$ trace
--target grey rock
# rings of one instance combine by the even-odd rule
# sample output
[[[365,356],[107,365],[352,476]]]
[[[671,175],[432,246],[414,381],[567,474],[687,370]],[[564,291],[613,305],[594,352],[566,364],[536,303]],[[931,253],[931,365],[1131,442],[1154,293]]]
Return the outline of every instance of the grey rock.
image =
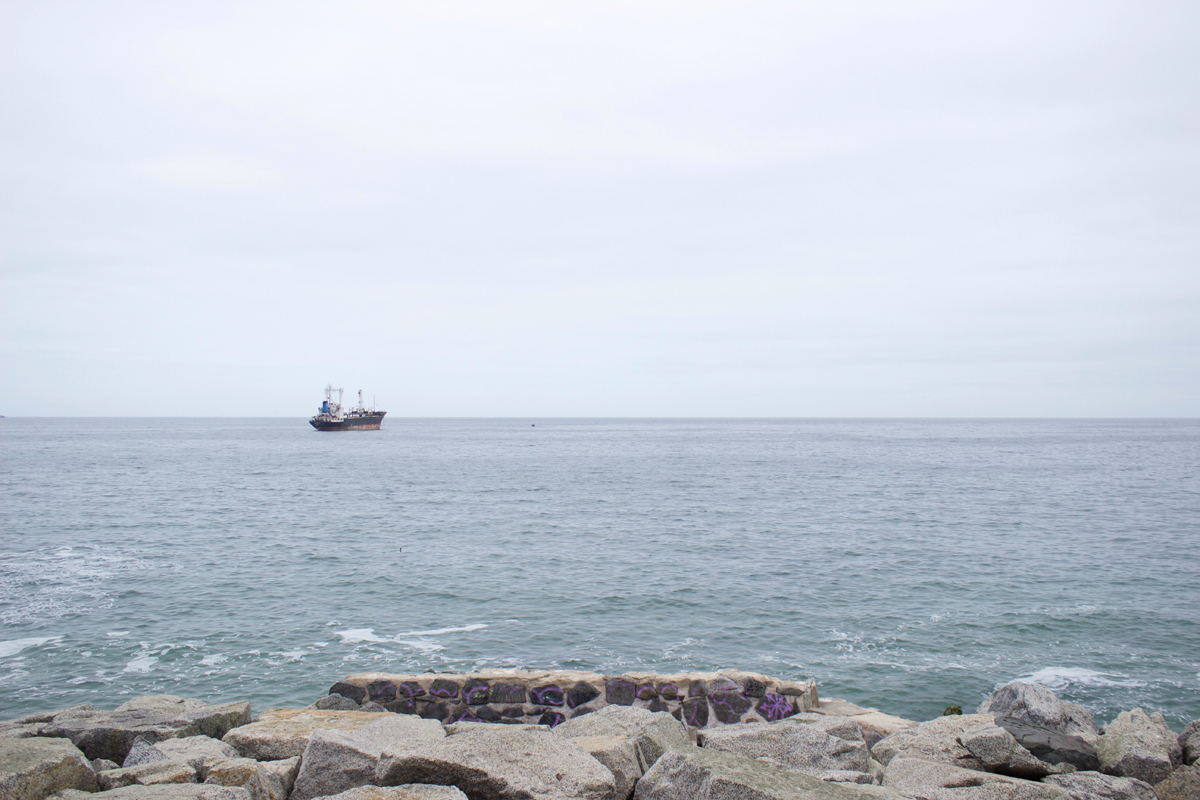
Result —
[[[186,762],[200,773],[204,763],[239,757],[237,751],[231,746],[217,739],[205,735],[164,740],[155,745],[153,748],[171,760]]]
[[[423,746],[418,750],[381,757],[374,782],[382,786],[421,783],[458,786],[470,797],[497,800],[523,800],[534,797],[544,800],[610,800],[616,790],[614,776],[606,767],[569,739],[548,731],[512,729],[497,725],[494,730],[474,729]]]
[[[873,785],[877,782],[875,776],[869,772],[861,772],[853,770],[830,770],[816,774],[816,777],[824,781],[844,783],[850,783],[868,785]]]
[[[1181,750],[1183,762],[1189,765],[1195,765],[1200,758],[1200,720],[1196,720],[1189,723],[1180,734],[1178,739]]]
[[[552,729],[555,735],[567,738],[598,736],[621,736],[631,741],[638,755],[639,763],[644,773],[670,747],[691,743],[686,727],[667,712],[653,712],[637,707],[614,705],[605,707],[595,712],[566,721]]]
[[[360,711],[334,711],[307,709],[270,709],[262,713],[255,722],[230,730],[221,740],[235,748],[240,755],[262,761],[282,760],[302,755],[313,730],[320,728],[347,731],[358,730],[377,721],[380,716]]]
[[[1121,712],[1098,739],[1096,747],[1102,773],[1125,777],[1133,777],[1151,784],[1156,784],[1168,778],[1174,767],[1182,763],[1182,755],[1178,738],[1171,730],[1160,713],[1147,714],[1140,707],[1131,711]]]
[[[295,780],[298,774],[301,759],[300,755],[287,759],[258,762],[261,768],[275,775],[281,781],[285,795],[289,795],[293,789]]]
[[[1016,721],[1066,734],[1085,735],[1097,735],[1098,731],[1093,715],[1082,706],[1060,700],[1053,691],[1043,686],[1014,680],[996,690],[979,706],[978,713],[1009,718]]]
[[[1011,733],[1002,727],[992,725],[969,731],[965,731],[959,738],[960,743],[975,757],[980,761],[984,770],[1032,780],[1037,780],[1057,771],[1050,765],[1036,758],[1018,743]]]
[[[361,706],[358,710],[369,713],[385,713],[389,711],[385,706],[373,701],[368,701]]]
[[[0,740],[0,796],[8,800],[41,800],[50,794],[67,789],[95,791],[97,786],[95,773],[82,752],[66,739],[10,738]]]
[[[319,796],[336,794],[355,787],[373,783],[380,758],[384,754],[394,754],[422,748],[425,744],[438,742],[446,738],[441,723],[412,716],[390,714],[374,718],[371,724],[354,731],[315,729],[304,751],[290,800],[309,800]]]
[[[325,796],[319,800],[467,800],[467,795],[455,787],[418,784],[410,784],[396,787],[379,787],[373,786],[351,789],[337,795]]]
[[[1047,763],[1058,765],[1070,765],[1080,770],[1098,770],[1100,766],[1098,754],[1093,743],[1099,738],[1094,735],[1073,735],[1006,717],[996,717],[996,723],[1013,735],[1018,743],[1035,757]]]
[[[53,796],[56,800],[251,800],[249,792],[243,788],[212,786],[193,784],[138,786],[123,787],[94,794],[68,790]]]
[[[90,762],[92,767],[95,772],[98,772],[122,768],[121,765],[106,759],[95,759]]]
[[[751,758],[768,758],[789,768],[816,775],[829,771],[867,772],[870,756],[861,728],[848,718],[812,716],[811,720],[794,721],[790,719],[772,723],[743,723],[705,730],[702,741],[704,747],[735,753]]]
[[[1137,779],[1106,775],[1095,771],[1080,771],[1071,774],[1050,776],[1044,779],[1044,783],[1057,786],[1066,790],[1073,800],[1156,800],[1154,789],[1151,785]]]
[[[612,772],[615,785],[615,799],[626,800],[631,797],[637,781],[643,773],[634,742],[623,736],[586,736],[571,738],[573,743],[587,752]]]
[[[158,762],[171,760],[142,737],[137,737],[133,742],[128,753],[121,766],[125,768]]]
[[[667,751],[639,781],[635,790],[635,800],[877,800],[881,798],[901,798],[897,793],[878,787],[825,781],[781,766],[772,762],[752,759],[734,753],[685,745]]]
[[[332,693],[319,699],[314,705],[317,709],[324,710],[347,710],[351,711],[360,710],[358,703],[351,699],[335,693]]]
[[[288,792],[279,774],[265,768],[256,761],[246,758],[230,758],[204,764],[204,784],[244,788],[249,792],[252,800],[287,800]]]
[[[884,765],[897,756],[947,763],[964,769],[994,772],[1012,776],[1035,779],[1059,770],[1037,759],[1020,745],[1010,733],[997,725],[989,714],[943,716],[895,733],[878,742],[871,749],[873,756]]]
[[[1200,770],[1193,766],[1183,765],[1178,768],[1165,780],[1154,786],[1154,791],[1158,800],[1200,800]]]
[[[57,714],[41,728],[40,736],[68,738],[91,759],[102,758],[123,763],[134,740],[140,736],[151,744],[170,738],[203,735],[219,738],[236,726],[248,723],[250,719],[250,705],[245,702],[213,705],[174,696],[159,695],[139,698],[110,711],[69,709]]]
[[[882,786],[918,800],[1070,800],[1068,793],[1059,787],[1012,777],[965,769],[942,762],[897,756],[887,763]]]
[[[148,786],[167,784],[193,783],[197,781],[197,771],[184,762],[172,761],[160,761],[98,773],[97,778],[101,790],[109,790],[133,785]]]

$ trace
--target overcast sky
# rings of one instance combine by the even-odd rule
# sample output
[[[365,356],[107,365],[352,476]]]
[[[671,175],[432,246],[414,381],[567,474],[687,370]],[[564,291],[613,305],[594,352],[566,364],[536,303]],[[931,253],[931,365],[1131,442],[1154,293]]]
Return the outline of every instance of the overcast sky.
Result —
[[[1200,416],[1200,3],[1190,2],[595,2],[61,2],[0,0],[0,415],[310,416],[328,382],[364,392],[394,416]]]

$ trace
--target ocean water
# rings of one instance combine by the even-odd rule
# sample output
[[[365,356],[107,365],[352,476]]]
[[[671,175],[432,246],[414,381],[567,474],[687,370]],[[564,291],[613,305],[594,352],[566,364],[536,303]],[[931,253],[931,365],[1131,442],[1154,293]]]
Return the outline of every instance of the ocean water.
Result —
[[[135,695],[166,692],[213,701],[249,699],[255,708],[309,704],[349,672],[524,666],[608,671],[737,668],[818,681],[819,692],[916,719],[934,717],[950,704],[972,709],[997,685],[1019,677],[1043,683],[1107,720],[1132,706],[1161,711],[1177,730],[1200,712],[1200,421],[658,420],[441,420],[388,418],[380,432],[316,433],[301,419],[3,419],[0,430],[0,717],[86,702],[110,708]]]

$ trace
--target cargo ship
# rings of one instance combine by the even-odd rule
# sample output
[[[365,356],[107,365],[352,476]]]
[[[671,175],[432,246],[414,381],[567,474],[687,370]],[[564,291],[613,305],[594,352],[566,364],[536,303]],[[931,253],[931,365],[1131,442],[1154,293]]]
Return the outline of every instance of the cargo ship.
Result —
[[[310,419],[310,424],[318,431],[371,430],[380,429],[383,418],[387,412],[365,407],[361,390],[359,390],[359,402],[356,408],[344,410],[342,406],[343,389],[327,385],[325,392],[325,398],[317,415]]]

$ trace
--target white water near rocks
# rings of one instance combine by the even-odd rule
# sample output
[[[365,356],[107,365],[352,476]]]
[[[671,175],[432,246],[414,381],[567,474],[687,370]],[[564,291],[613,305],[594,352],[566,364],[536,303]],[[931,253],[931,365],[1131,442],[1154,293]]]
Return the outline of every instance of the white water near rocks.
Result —
[[[165,691],[215,702],[249,698],[256,707],[308,704],[348,672],[520,666],[578,668],[602,672],[742,668],[788,678],[816,677],[821,692],[922,720],[955,703],[970,710],[997,684],[1021,677],[1043,683],[1107,719],[1134,705],[1163,712],[1177,729],[1200,712],[1200,421],[620,420],[408,420],[389,416],[381,432],[316,433],[301,419],[5,419],[0,429],[0,717],[83,702],[111,708],[131,696]]]

